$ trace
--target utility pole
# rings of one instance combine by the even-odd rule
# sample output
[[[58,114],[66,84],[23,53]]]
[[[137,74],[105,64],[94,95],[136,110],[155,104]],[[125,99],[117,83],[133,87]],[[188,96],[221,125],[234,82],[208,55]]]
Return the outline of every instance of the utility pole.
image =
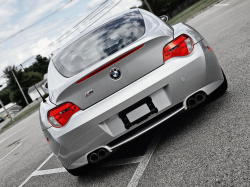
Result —
[[[0,99],[0,103],[2,107],[7,114],[10,118],[13,122],[14,121],[9,113],[6,109],[1,100]]]
[[[6,113],[10,118],[13,122],[14,121],[11,116],[6,109],[1,100],[0,99],[0,104]],[[3,86],[1,85],[0,85],[1,88]]]
[[[148,0],[144,0],[144,1],[151,13],[153,13],[153,12],[150,6],[147,1]]]
[[[15,81],[16,81],[23,96],[28,106],[30,107],[30,106],[24,93],[23,92],[23,91],[16,77],[15,76],[14,72],[11,70],[12,73],[15,79]]]

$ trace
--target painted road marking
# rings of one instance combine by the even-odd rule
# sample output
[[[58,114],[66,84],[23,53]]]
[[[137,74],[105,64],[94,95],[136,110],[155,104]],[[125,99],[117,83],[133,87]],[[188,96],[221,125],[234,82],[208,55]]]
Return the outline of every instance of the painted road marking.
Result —
[[[50,159],[54,154],[52,153],[39,167],[24,181],[19,187],[20,187],[24,186],[33,175],[36,171],[37,171]]]
[[[104,163],[99,165],[99,167],[104,167],[115,166],[126,165],[130,164],[139,163],[143,160],[143,156],[138,156],[140,157],[133,157],[129,158],[121,159],[110,161]],[[36,176],[52,174],[66,172],[68,171],[63,167],[61,168],[52,169],[44,170],[38,170],[32,173],[32,176]]]
[[[63,172],[67,172],[67,170],[63,167],[61,168],[52,169],[46,170],[42,170],[33,172],[32,176],[36,176],[45,175],[59,173]]]
[[[60,168],[51,169],[45,170],[38,170],[41,169],[43,165],[48,162],[53,155],[53,153],[35,170],[19,187],[20,187],[24,186],[29,180],[31,177],[36,176],[46,175],[58,173],[67,172],[67,171],[64,167]],[[132,164],[137,163],[141,163],[144,158],[144,156],[140,156],[138,157],[134,157],[122,159],[119,159],[111,161],[104,162],[104,163],[99,165],[99,167],[103,167],[116,166]]]
[[[144,170],[146,169],[147,165],[150,160],[153,153],[165,129],[165,125],[164,128],[160,128],[156,133],[149,146],[145,154],[146,155],[135,157],[127,158],[114,160],[105,162],[99,165],[99,167],[119,166],[132,164],[139,163],[139,164],[133,176],[128,185],[128,187],[135,187],[137,186],[140,179],[143,174]],[[31,177],[36,176],[46,175],[58,173],[67,172],[67,171],[64,167],[60,168],[51,169],[45,170],[40,170],[50,159],[53,155],[53,152],[33,173],[18,187],[23,187],[29,180]]]
[[[0,144],[4,141],[18,132],[25,128],[24,126],[23,128],[19,129],[19,130],[12,134],[0,141]]]
[[[139,157],[135,157],[120,159],[115,160],[104,162],[106,163],[100,164],[100,167],[104,167],[115,166],[127,165],[131,164],[140,163],[143,159],[144,156],[137,156]]]
[[[0,160],[1,161],[6,157],[12,152],[19,147],[22,143],[21,143],[13,149],[6,155],[2,158]]]
[[[159,141],[161,137],[165,130],[165,126],[164,126],[160,128],[159,129],[156,133],[149,146],[144,156],[143,155],[143,159],[138,166],[128,185],[128,187],[136,187],[138,185],[139,181],[143,174],[148,164],[155,149],[158,144]]]
[[[155,134],[145,154],[146,155],[141,156],[114,160],[105,162],[99,165],[99,167],[119,166],[132,164],[139,163],[139,164],[133,176],[128,185],[128,187],[135,187],[137,186],[142,175],[148,164],[161,137],[165,130],[165,126],[161,126]],[[64,168],[65,167],[52,169],[44,170],[40,170],[50,159],[53,155],[53,152],[33,173],[18,187],[23,187],[29,180],[31,177],[35,176],[39,176],[52,174],[66,172],[68,171]]]
[[[216,6],[228,6],[230,4],[215,4],[217,5],[213,5]]]

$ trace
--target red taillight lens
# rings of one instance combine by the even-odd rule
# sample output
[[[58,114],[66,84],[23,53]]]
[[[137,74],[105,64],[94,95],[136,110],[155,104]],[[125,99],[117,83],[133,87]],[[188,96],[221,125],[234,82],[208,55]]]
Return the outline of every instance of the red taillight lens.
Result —
[[[178,37],[170,43],[164,47],[163,52],[163,54],[164,62],[171,58],[179,56],[185,56],[191,53],[193,49],[194,46],[192,40],[189,36],[185,35],[182,35]]]
[[[68,122],[72,115],[79,111],[80,109],[79,107],[72,103],[65,103],[53,109],[48,112],[48,119],[52,126],[58,128],[62,127]]]

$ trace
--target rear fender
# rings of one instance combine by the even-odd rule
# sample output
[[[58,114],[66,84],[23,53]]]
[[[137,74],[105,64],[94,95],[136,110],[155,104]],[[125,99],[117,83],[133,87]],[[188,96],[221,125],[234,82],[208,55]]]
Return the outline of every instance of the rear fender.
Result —
[[[185,34],[191,37],[193,41],[194,45],[195,44],[201,41],[202,39],[203,41],[203,38],[195,29],[190,26],[183,23],[179,23],[177,24],[172,26],[174,30],[174,38],[176,38],[181,35],[184,34]]]

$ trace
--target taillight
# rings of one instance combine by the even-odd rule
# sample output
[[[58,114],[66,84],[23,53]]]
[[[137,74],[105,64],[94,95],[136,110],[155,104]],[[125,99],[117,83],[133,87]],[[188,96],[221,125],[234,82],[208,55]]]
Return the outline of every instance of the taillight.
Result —
[[[193,49],[194,46],[192,40],[189,36],[185,35],[182,35],[178,37],[170,43],[165,46],[163,50],[163,54],[164,62],[171,58],[179,56],[185,56],[191,53]]]
[[[52,126],[58,128],[62,127],[68,122],[72,115],[79,111],[80,109],[79,107],[72,103],[65,103],[53,109],[48,112],[48,119]]]

